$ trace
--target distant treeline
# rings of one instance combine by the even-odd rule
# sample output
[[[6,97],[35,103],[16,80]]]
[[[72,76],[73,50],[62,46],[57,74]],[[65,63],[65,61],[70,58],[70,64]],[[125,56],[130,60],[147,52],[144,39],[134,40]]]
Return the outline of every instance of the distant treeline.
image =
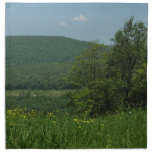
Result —
[[[75,56],[79,55],[80,52],[84,49],[88,47],[88,42],[68,38],[60,36],[7,36],[6,39],[6,65],[9,66],[13,66],[30,64],[49,63],[60,62],[58,63],[65,62],[70,62],[74,60]]]
[[[42,90],[55,89],[64,89],[72,87],[65,81],[65,77],[70,69],[71,68],[71,64],[65,63],[42,63],[40,64],[35,64],[23,65],[15,67],[11,67],[7,68],[6,73],[6,88],[7,90],[22,89],[38,89]]]
[[[88,42],[76,40],[64,37],[52,36],[7,36],[6,39],[6,90],[23,89],[41,89],[45,90],[50,89],[69,89],[73,88],[73,85],[66,81],[65,78],[68,74],[70,72],[71,68],[76,56],[80,55],[80,53],[84,50],[89,47]]]

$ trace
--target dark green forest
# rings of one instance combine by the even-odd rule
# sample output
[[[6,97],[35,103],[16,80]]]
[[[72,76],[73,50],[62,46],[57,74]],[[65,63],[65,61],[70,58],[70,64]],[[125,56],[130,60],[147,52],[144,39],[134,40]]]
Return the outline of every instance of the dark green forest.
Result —
[[[84,41],[81,41],[68,38],[59,36],[7,36],[6,39],[6,89],[10,90],[15,89],[59,89],[70,88],[69,84],[66,84],[64,78],[70,69],[75,56],[79,55],[84,49],[88,47],[88,43]]]
[[[31,64],[50,63],[58,62],[61,63],[66,62],[70,62],[74,60],[75,56],[79,55],[79,54],[83,49],[87,48],[88,44],[87,42],[73,39],[60,36],[7,36],[6,39],[6,65],[9,66],[14,66]]]
[[[7,36],[6,39],[6,90],[21,89],[46,89],[44,90],[51,89],[71,89],[72,85],[66,82],[65,79],[66,76],[70,70],[74,60],[76,56],[80,55],[83,50],[89,47],[88,42],[73,39],[59,36]]]

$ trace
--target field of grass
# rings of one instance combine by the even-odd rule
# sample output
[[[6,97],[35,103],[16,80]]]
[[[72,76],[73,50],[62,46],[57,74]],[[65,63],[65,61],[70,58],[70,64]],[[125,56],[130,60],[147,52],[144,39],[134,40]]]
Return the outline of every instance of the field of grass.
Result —
[[[60,91],[49,91],[44,93],[43,91],[39,91],[38,96],[33,96],[34,93],[30,95],[24,90],[24,95],[22,91],[15,91],[13,92],[6,92],[6,149],[12,149],[25,148],[40,149],[81,148],[146,148],[147,144],[147,112],[141,109],[137,109],[126,112],[118,112],[112,115],[108,114],[92,118],[85,116],[81,117],[76,115],[71,115],[72,112],[67,109],[65,103],[64,92]],[[45,94],[53,94],[48,96]],[[19,92],[23,95],[21,95],[17,92]]]
[[[72,117],[65,113],[63,117],[58,117],[53,113],[48,113],[45,116],[43,113],[34,111],[26,112],[26,109],[17,109],[19,108],[11,110],[7,110],[6,115],[6,148],[10,149],[17,148],[32,148],[45,149],[68,148],[146,148],[147,144],[146,121],[146,112],[141,110],[124,113],[118,113],[114,115],[108,115],[99,117],[95,119],[91,119]]]

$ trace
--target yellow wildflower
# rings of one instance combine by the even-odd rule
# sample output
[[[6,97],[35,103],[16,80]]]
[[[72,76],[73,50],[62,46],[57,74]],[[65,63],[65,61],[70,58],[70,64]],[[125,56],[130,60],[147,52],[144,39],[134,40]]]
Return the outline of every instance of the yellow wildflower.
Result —
[[[78,122],[78,119],[72,119],[77,122]]]
[[[56,124],[56,121],[53,121],[53,124]]]
[[[104,126],[104,124],[100,124],[103,126]]]
[[[55,117],[53,113],[51,112],[47,114],[49,115],[47,116],[51,117]]]

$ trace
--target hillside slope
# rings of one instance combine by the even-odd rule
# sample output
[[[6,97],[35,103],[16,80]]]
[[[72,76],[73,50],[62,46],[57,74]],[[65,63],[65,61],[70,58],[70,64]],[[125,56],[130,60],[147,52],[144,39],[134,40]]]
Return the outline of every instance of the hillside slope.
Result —
[[[84,49],[88,47],[88,42],[73,39],[60,36],[7,36],[6,39],[6,89],[62,89],[71,87],[65,81],[65,77],[69,71],[71,67],[71,63],[77,55],[79,55]]]
[[[21,89],[71,89],[71,84],[67,83],[65,80],[66,75],[68,74],[72,66],[72,62],[74,61],[75,57],[79,55],[83,50],[89,47],[88,42],[73,39],[60,36],[7,36],[6,39],[6,90]]]
[[[6,39],[6,65],[10,65],[12,66],[30,64],[44,63],[63,62],[69,62],[73,60],[75,56],[76,56],[83,50],[88,46],[88,42],[73,39],[60,36],[7,36]]]

